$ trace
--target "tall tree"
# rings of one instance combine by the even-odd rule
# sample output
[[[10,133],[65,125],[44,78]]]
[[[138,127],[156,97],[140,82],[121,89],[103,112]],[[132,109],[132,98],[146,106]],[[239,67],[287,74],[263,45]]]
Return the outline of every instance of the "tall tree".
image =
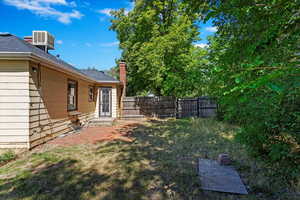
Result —
[[[195,86],[192,82],[188,83],[186,79],[195,81],[195,78],[190,78],[195,74],[190,74],[192,69],[194,70],[195,59],[196,54],[192,55],[195,50],[192,43],[198,39],[199,32],[196,24],[197,14],[190,15],[186,13],[185,4],[178,0],[136,0],[134,10],[126,14],[124,9],[114,12],[111,29],[116,31],[122,51],[122,59],[126,60],[128,68],[128,93],[132,95],[141,94],[149,92],[158,95],[165,95],[184,96],[196,93]]]

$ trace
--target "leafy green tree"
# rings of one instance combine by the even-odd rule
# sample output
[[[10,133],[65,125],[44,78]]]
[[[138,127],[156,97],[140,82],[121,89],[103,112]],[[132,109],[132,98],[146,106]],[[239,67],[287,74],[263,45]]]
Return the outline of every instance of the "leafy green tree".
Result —
[[[209,59],[212,66],[209,73],[210,89],[210,94],[218,98],[225,119],[239,123],[242,128],[237,137],[249,150],[255,156],[261,158],[277,169],[276,174],[282,173],[288,180],[299,176],[300,166],[300,71],[299,63],[300,43],[300,2],[296,0],[275,0],[271,1],[263,0],[232,0],[230,1],[206,1],[205,5],[209,5],[209,9],[201,11],[206,20],[212,19],[218,28],[216,36],[210,40],[210,55]]]
[[[157,95],[190,96],[199,93],[199,86],[194,85],[200,80],[201,70],[197,70],[197,64],[201,64],[196,60],[204,58],[205,50],[196,49],[192,43],[199,40],[198,35],[199,35],[198,28],[196,24],[197,14],[187,13],[185,5],[181,0],[136,0],[134,10],[126,14],[124,9],[114,12],[111,29],[116,31],[122,52],[122,59],[126,60],[128,73],[128,94],[133,95],[143,94],[149,92]]]

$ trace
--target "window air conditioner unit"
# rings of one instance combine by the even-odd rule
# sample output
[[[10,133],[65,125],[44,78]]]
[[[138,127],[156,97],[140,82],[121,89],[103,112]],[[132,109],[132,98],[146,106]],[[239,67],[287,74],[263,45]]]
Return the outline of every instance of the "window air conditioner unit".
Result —
[[[49,32],[45,31],[33,31],[33,33],[32,44],[36,46],[40,47],[46,50],[49,50],[54,49],[54,38]]]

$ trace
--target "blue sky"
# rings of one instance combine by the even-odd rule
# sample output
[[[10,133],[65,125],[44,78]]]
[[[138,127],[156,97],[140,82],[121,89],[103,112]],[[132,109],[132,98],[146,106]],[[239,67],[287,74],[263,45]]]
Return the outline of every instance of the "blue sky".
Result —
[[[55,36],[56,42],[55,46],[56,50],[50,52],[55,55],[59,54],[61,58],[79,68],[95,67],[104,70],[115,66],[115,60],[120,57],[121,52],[118,48],[118,41],[114,32],[109,30],[111,17],[109,15],[109,10],[123,8],[130,11],[134,5],[128,0],[0,0],[0,32],[8,32],[20,37],[31,35],[32,30],[46,30]],[[216,31],[210,23],[201,25],[201,35],[202,41],[198,41],[198,46],[204,47],[207,42],[206,37],[212,34]]]

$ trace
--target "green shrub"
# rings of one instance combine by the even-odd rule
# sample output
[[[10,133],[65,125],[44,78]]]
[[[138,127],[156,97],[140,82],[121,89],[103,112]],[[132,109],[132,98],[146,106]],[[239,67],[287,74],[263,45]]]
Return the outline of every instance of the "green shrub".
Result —
[[[241,128],[237,135],[237,140],[246,146],[250,154],[265,161],[269,166],[273,168],[274,176],[283,178],[287,181],[292,181],[299,178],[300,168],[300,94],[300,89],[291,87],[290,83],[294,81],[290,79],[280,85],[287,88],[280,92],[272,91],[272,89],[265,87],[258,88],[255,90],[250,90],[237,99],[233,97],[227,97],[223,99],[226,102],[231,104],[224,104],[223,109],[227,111],[225,115],[227,120],[234,121],[241,125]],[[279,79],[277,83],[281,83]]]
[[[6,152],[1,155],[0,156],[0,165],[5,163],[16,158],[16,154],[15,153],[11,151],[8,151]]]
[[[289,182],[297,179],[300,175],[300,63],[299,44],[300,38],[299,15],[294,14],[299,12],[299,4],[294,1],[279,0],[262,2],[257,0],[241,1],[207,1],[211,4],[209,7],[207,17],[213,20],[218,29],[217,33],[210,39],[209,56],[211,66],[207,72],[210,79],[209,95],[217,97],[224,119],[230,122],[237,123],[242,127],[237,136],[238,141],[245,145],[248,150],[255,158],[263,160],[269,165],[273,175]]]

